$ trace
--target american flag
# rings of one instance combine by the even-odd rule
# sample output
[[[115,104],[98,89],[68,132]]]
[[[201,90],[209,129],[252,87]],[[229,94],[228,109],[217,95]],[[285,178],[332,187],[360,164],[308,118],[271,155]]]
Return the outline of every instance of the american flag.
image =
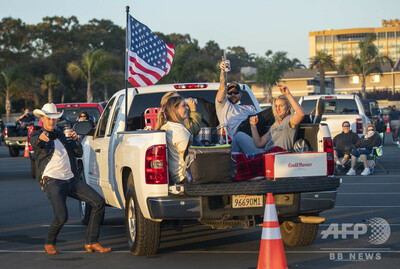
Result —
[[[174,54],[174,45],[166,44],[146,26],[135,19],[129,14],[128,31],[129,44],[128,59],[128,69],[129,67],[128,78],[129,82],[135,87],[146,86],[155,84],[160,79],[170,71]]]

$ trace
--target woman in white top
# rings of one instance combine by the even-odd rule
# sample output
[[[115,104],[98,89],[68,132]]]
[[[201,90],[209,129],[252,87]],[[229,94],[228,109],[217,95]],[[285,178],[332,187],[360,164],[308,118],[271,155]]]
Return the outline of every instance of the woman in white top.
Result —
[[[169,99],[165,105],[164,110],[165,117],[167,121],[161,128],[162,130],[166,130],[166,134],[168,150],[168,165],[170,173],[170,176],[173,182],[178,183],[182,182],[186,177],[186,167],[184,159],[184,155],[190,142],[191,134],[187,128],[183,125],[183,121],[187,118],[189,110],[184,98],[180,96],[174,96]]]

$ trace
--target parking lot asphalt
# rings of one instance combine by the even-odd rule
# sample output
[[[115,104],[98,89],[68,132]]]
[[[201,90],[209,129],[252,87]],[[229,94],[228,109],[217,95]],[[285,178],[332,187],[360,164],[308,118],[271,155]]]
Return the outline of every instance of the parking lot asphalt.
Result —
[[[105,255],[95,254],[91,255],[84,252],[83,247],[86,227],[80,224],[77,201],[68,199],[69,219],[59,236],[58,247],[62,254],[51,257],[44,254],[43,246],[49,224],[53,217],[51,207],[45,195],[30,175],[30,159],[21,157],[13,158],[8,156],[7,148],[3,145],[0,150],[0,268],[108,268],[112,267],[125,268],[143,268],[150,267],[173,268],[256,268],[260,245],[261,227],[250,229],[235,228],[224,230],[214,230],[205,226],[189,223],[185,225],[183,231],[178,231],[169,226],[163,228],[159,253],[149,257],[135,257],[128,252],[124,221],[124,211],[107,207],[105,223],[102,227],[100,240],[102,244],[113,248],[112,252]],[[327,219],[325,223],[320,225],[316,241],[309,247],[285,247],[285,254],[289,268],[399,268],[400,246],[400,149],[387,138],[384,148],[384,154],[381,159],[383,166],[388,170],[388,174],[378,167],[373,175],[365,176],[341,176],[343,182],[338,190],[335,208],[321,214]],[[371,243],[372,230],[371,221],[385,220],[390,228],[390,233],[380,231],[380,236],[388,236],[387,240],[379,245]]]

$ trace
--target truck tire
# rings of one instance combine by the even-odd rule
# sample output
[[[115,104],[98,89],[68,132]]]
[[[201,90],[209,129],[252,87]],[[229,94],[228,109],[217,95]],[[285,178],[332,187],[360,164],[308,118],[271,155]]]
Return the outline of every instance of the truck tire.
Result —
[[[11,157],[18,157],[20,152],[20,149],[17,147],[9,147],[9,153]]]
[[[81,222],[83,225],[87,226],[89,222],[92,208],[90,204],[84,201],[78,200],[79,204],[78,204]],[[86,182],[83,170],[82,168],[79,176],[82,181],[85,182]],[[101,222],[102,224],[104,223],[105,213],[102,216]]]
[[[289,221],[285,221],[280,225],[280,229],[282,237],[282,241],[288,246],[308,246],[312,244],[316,238],[318,230],[318,224],[300,223],[296,223]]]
[[[125,223],[128,239],[129,249],[131,253],[137,256],[141,256],[152,255],[156,254],[158,250],[160,242],[161,230],[161,226],[159,222],[152,221],[144,217],[142,213],[136,198],[134,187],[131,185],[128,189],[126,194],[125,217]]]
[[[35,160],[32,160],[31,158],[31,176],[34,178],[36,178],[36,173]]]

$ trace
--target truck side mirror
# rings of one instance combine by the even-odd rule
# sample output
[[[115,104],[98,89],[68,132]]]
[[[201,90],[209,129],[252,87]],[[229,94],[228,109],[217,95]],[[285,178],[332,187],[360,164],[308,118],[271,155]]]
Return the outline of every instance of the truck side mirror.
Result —
[[[94,133],[94,131],[92,123],[89,121],[84,121],[80,122],[76,122],[73,127],[73,130],[79,135],[93,135]]]

